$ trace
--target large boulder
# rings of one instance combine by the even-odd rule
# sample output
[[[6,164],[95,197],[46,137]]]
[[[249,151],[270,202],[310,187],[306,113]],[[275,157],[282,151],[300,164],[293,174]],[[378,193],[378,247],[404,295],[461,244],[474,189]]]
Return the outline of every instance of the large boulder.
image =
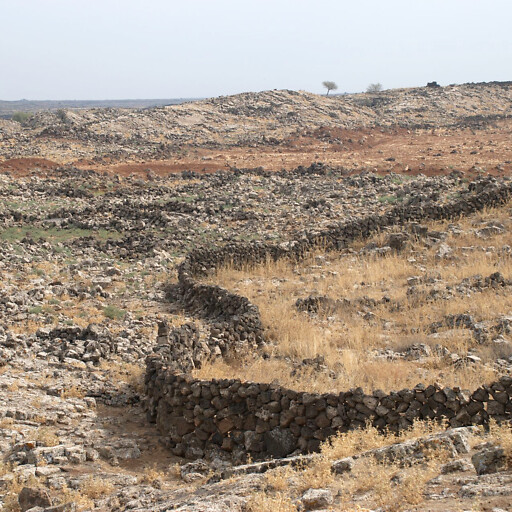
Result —
[[[471,459],[476,471],[478,475],[489,474],[498,472],[506,467],[506,459],[503,448],[492,445],[484,448],[473,455]]]
[[[295,436],[288,430],[277,428],[274,429],[264,434],[265,451],[270,455],[276,458],[281,458],[286,456],[293,452],[296,448],[297,442]]]

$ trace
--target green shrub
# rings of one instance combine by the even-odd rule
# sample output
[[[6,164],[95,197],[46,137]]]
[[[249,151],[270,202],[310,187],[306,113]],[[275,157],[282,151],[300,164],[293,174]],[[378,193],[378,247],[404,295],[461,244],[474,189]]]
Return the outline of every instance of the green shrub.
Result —
[[[108,318],[112,319],[113,320],[120,320],[125,317],[126,312],[125,310],[115,307],[117,306],[110,305],[106,306],[103,310],[104,315]]]
[[[378,200],[380,203],[384,203],[393,204],[398,203],[403,201],[403,199],[401,196],[400,198],[394,195],[386,195],[379,197]]]
[[[33,114],[29,112],[17,112],[12,115],[11,119],[20,123],[21,124],[23,124],[29,121],[33,116]]]

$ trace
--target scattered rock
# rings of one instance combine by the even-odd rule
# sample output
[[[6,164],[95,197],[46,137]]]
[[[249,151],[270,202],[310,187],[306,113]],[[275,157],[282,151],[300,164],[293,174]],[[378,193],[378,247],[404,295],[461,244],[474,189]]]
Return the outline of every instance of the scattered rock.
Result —
[[[327,489],[310,489],[304,493],[301,499],[302,504],[307,511],[312,510],[324,509],[330,506],[334,501],[334,499],[331,491]]]
[[[496,446],[489,446],[474,454],[471,459],[476,471],[478,475],[482,475],[494,473],[504,469],[506,466],[506,457],[503,448]]]

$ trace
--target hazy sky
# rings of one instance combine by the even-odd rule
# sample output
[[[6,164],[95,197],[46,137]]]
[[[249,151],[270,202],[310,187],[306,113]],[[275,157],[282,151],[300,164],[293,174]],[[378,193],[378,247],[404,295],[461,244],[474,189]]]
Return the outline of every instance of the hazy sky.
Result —
[[[380,82],[386,88],[416,86],[434,80],[442,84],[512,79],[512,0],[119,0],[0,0],[0,99],[97,99],[207,97],[250,91],[284,88],[322,92],[322,80],[334,80],[341,91],[364,91],[369,83]]]

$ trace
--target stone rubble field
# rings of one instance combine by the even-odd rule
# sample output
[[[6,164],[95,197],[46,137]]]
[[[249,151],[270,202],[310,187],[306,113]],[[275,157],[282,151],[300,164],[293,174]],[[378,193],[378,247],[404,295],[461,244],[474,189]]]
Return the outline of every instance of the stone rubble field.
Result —
[[[445,168],[441,176],[382,174],[316,163],[277,173],[258,168],[159,175],[147,171],[145,179],[98,171],[92,162],[86,166],[64,165],[0,174],[0,511],[74,511],[293,512],[313,510],[380,511],[512,510],[512,433],[510,429],[512,385],[512,230],[509,199],[512,183],[508,177]],[[265,144],[305,127],[339,125],[349,128],[399,123],[406,127],[464,125],[472,117],[509,116],[510,84],[453,86],[442,93],[428,90],[390,91],[376,97],[322,98],[304,93],[272,91],[144,111],[99,110],[37,115],[26,128],[2,120],[0,135],[1,159],[38,155],[63,161],[109,154],[113,159],[136,155],[143,160],[183,143],[209,146]],[[396,397],[397,415],[394,421],[390,398]],[[433,421],[445,412],[446,422]]]
[[[164,321],[177,326],[196,320],[179,311],[172,312],[165,292],[177,265],[189,250],[211,243],[224,244],[255,239],[281,243],[306,229],[318,229],[371,212],[383,213],[397,204],[434,204],[468,192],[468,183],[455,173],[442,178],[420,177],[406,180],[393,175],[382,178],[369,174],[347,177],[336,171],[317,165],[288,174],[273,174],[256,171],[195,176],[186,173],[149,182],[106,176],[65,168],[50,176],[15,179],[2,176],[2,285],[0,306],[1,318],[1,384],[3,391],[0,403],[4,501],[10,508],[15,488],[45,486],[53,504],[68,499],[79,507],[113,510],[158,510],[184,499],[183,507],[196,511],[201,501],[225,510],[228,505],[216,493],[225,493],[226,481],[197,488],[192,495],[186,485],[188,470],[175,471],[180,459],[163,450],[158,431],[145,420],[142,376],[146,359],[156,340],[156,323]],[[261,476],[240,476],[225,500],[233,502],[230,510],[242,510],[247,500],[263,485]],[[215,471],[225,471],[231,462],[217,458],[201,465],[197,483]],[[507,228],[482,226],[490,237]],[[386,251],[371,246],[361,249],[386,257]],[[314,309],[316,302],[310,299],[300,307]],[[291,358],[291,365],[304,365],[303,360]],[[234,497],[245,488],[246,499]],[[40,496],[31,503],[44,503]],[[473,286],[486,287],[485,280]],[[318,376],[326,372],[320,364]]]
[[[159,169],[158,161],[168,161],[173,169],[228,169],[247,159],[256,159],[237,167],[255,167],[261,165],[273,170],[296,167],[301,154],[305,155],[303,162],[338,160],[342,155],[373,148],[382,153],[379,140],[390,132],[390,147],[383,146],[383,159],[377,154],[370,157],[365,150],[352,161],[346,161],[346,166],[359,168],[365,165],[392,168],[397,164],[401,171],[418,165],[410,162],[421,153],[426,155],[419,168],[433,170],[454,160],[462,153],[465,161],[473,161],[476,167],[482,167],[484,159],[502,167],[510,166],[510,158],[500,159],[510,153],[510,127],[507,123],[503,134],[500,129],[487,135],[482,131],[476,139],[474,130],[490,125],[498,128],[512,116],[512,82],[489,82],[433,88],[423,87],[387,90],[373,94],[350,94],[325,97],[302,91],[279,90],[240,94],[169,106],[146,109],[79,109],[37,113],[22,125],[14,121],[0,119],[0,162],[18,158],[37,157],[45,164],[74,164],[84,168],[124,163],[139,163],[139,170]],[[447,147],[439,148],[435,137],[430,137],[436,130],[444,136],[460,133],[465,137],[455,137]],[[259,153],[269,153],[269,157],[257,164]],[[420,137],[413,137],[410,132],[419,130]],[[286,160],[292,154],[292,167]]]

